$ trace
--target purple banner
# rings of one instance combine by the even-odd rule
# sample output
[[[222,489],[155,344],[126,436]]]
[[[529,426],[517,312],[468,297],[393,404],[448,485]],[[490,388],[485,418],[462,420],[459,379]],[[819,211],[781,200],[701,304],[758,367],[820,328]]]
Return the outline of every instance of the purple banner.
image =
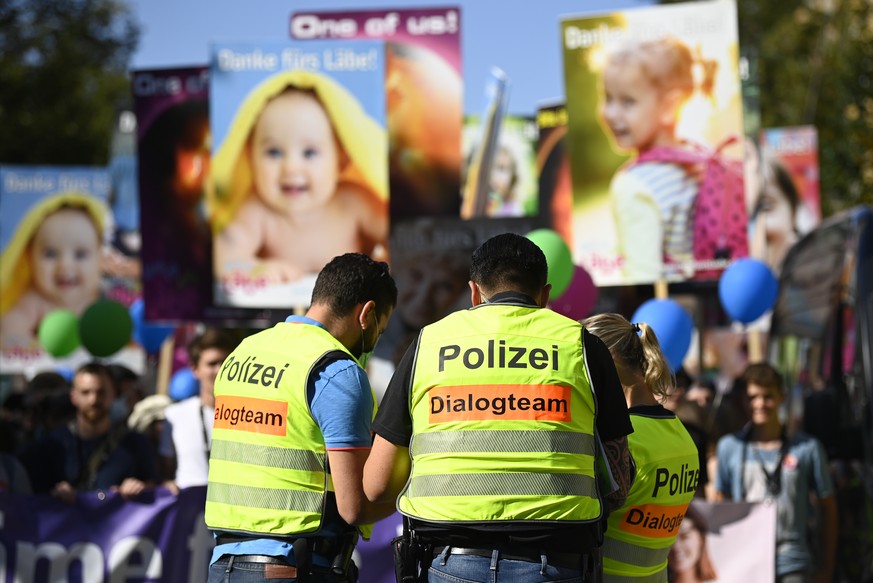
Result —
[[[206,487],[182,489],[178,497],[163,488],[148,491],[134,501],[128,501],[116,494],[82,493],[72,505],[48,496],[18,496],[0,490],[0,583],[95,583],[100,582],[155,583],[161,581],[205,581],[214,543],[203,517]],[[376,524],[371,541],[359,543],[354,559],[361,568],[360,583],[390,583],[394,582],[393,561],[390,540],[397,535],[401,521],[398,513]]]
[[[213,542],[203,520],[206,487],[184,489],[177,498],[163,488],[144,493],[137,501],[127,501],[117,494],[84,493],[79,495],[77,503],[71,505],[48,496],[15,496],[0,491],[0,511],[2,518],[0,533],[0,583],[66,582],[75,583],[94,583],[100,581],[124,581],[130,583],[166,581],[205,581]]]

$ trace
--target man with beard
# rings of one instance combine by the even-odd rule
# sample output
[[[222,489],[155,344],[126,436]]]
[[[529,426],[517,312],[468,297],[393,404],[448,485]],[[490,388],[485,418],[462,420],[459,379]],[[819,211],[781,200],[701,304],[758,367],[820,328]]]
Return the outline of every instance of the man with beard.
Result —
[[[140,433],[129,430],[124,422],[114,425],[109,415],[114,393],[112,382],[105,364],[91,362],[83,365],[75,372],[69,398],[76,410],[75,418],[68,424],[60,427],[35,444],[24,456],[24,462],[31,479],[34,493],[49,493],[70,503],[74,502],[78,491],[116,491],[126,498],[132,498],[156,483],[159,477],[157,462],[146,438]]]

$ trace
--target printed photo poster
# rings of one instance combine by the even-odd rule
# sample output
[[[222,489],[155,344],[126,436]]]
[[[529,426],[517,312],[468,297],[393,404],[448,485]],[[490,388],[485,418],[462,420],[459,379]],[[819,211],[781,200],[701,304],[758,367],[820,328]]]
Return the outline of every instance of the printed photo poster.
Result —
[[[216,306],[213,298],[212,241],[205,203],[205,192],[210,169],[211,149],[211,134],[209,122],[209,69],[205,66],[197,67],[137,70],[132,72],[132,88],[137,125],[136,142],[140,215],[143,300],[145,320],[149,322],[213,322],[224,325],[239,323],[261,323],[273,321],[270,311]]]
[[[496,142],[489,168],[489,178],[487,182],[487,197],[483,210],[482,217],[512,217],[535,216],[539,214],[538,188],[536,164],[537,127],[535,119],[531,116],[511,115],[504,115],[498,129]],[[465,176],[475,150],[482,138],[481,118],[477,116],[465,116],[463,147],[465,166]]]
[[[561,235],[571,248],[573,244],[572,206],[573,202],[572,180],[566,142],[567,142],[568,116],[566,107],[563,102],[542,105],[538,107],[536,121],[538,138],[536,156],[540,213],[546,217],[551,228]]]
[[[751,255],[764,261],[778,274],[787,253],[798,239],[813,229],[821,220],[817,131],[813,125],[781,128],[764,128],[760,134],[759,188],[750,204],[751,210],[750,225]]]
[[[207,201],[213,243],[214,297],[217,305],[256,308],[306,308],[317,274],[326,263],[345,252],[364,252],[379,260],[388,259],[388,179],[383,42],[357,40],[353,41],[294,41],[214,43],[210,71],[210,114],[213,151]]]
[[[66,319],[64,324],[53,325],[52,353],[64,358],[60,361],[47,352],[39,339],[38,333],[43,320],[61,310],[78,318],[98,299],[111,299],[127,307],[139,293],[138,282],[130,277],[126,258],[110,243],[115,223],[108,204],[111,182],[109,173],[105,167],[1,166],[0,171],[0,368],[4,372],[32,373],[41,367],[54,368],[59,362],[80,363],[90,357],[79,345],[77,320]],[[134,354],[133,370],[142,370],[142,364]]]
[[[776,508],[773,504],[740,502],[710,503],[695,499],[691,503],[681,524],[676,542],[671,548],[668,559],[669,580],[692,580],[710,583],[731,583],[739,581],[774,581],[775,572]]]
[[[155,321],[201,320],[205,310],[212,302],[211,235],[205,212],[204,190],[210,166],[209,71],[204,67],[139,70],[132,72],[132,86],[137,127],[137,145],[143,272],[143,297],[146,320]]]
[[[588,270],[598,286],[652,283],[661,280],[672,281],[716,279],[731,260],[748,255],[747,218],[742,181],[743,127],[736,8],[733,2],[723,0],[654,6],[583,17],[567,17],[561,21],[562,46],[568,126],[567,143],[573,182],[573,261]]]
[[[460,190],[462,166],[463,82],[461,46],[461,9],[455,6],[404,9],[298,12],[291,14],[290,35],[295,40],[326,39],[380,39],[386,41],[385,80],[389,141],[390,212],[392,227],[400,221],[426,216],[441,217],[458,217],[460,209]]]

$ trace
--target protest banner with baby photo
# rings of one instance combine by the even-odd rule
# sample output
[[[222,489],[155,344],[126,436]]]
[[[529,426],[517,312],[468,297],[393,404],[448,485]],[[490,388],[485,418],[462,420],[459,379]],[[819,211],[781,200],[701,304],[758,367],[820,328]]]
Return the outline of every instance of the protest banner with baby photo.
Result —
[[[389,150],[390,214],[392,226],[403,220],[414,220],[422,216],[441,217],[458,217],[460,205],[461,154],[463,81],[461,46],[461,12],[459,6],[372,10],[304,11],[292,13],[289,32],[294,40],[334,39],[340,42],[356,39],[377,39],[386,41],[385,56],[385,85]]]
[[[748,254],[747,222],[742,181],[742,109],[738,68],[738,42],[736,8],[733,2],[718,1],[663,5],[582,17],[566,17],[561,23],[566,102],[569,126],[567,143],[571,165],[574,195],[572,248],[575,262],[585,267],[599,286],[673,281],[717,279],[730,262]]]
[[[137,292],[134,282],[119,269],[126,259],[108,243],[115,224],[108,206],[111,182],[106,168],[84,167],[0,166],[0,347],[0,367],[5,372],[23,372],[31,374],[42,368],[55,368],[61,358],[72,363],[87,360],[89,355],[80,345],[79,319],[97,300],[110,299],[123,304]],[[141,362],[133,367],[141,370]]]
[[[380,41],[294,41],[217,43],[212,48],[210,75],[210,109],[213,150],[211,174],[207,191],[207,213],[212,231],[216,305],[267,308],[302,308],[308,305],[316,275],[331,258],[346,252],[364,252],[378,260],[387,258],[388,220],[387,138],[385,129],[384,46]]]
[[[199,67],[136,70],[132,72],[132,86],[137,127],[138,184],[141,230],[142,283],[145,320],[162,322],[209,321],[229,325],[233,323],[260,323],[272,321],[272,314],[262,310],[215,306],[213,296],[212,239],[205,204],[205,190],[210,170],[209,68]]]

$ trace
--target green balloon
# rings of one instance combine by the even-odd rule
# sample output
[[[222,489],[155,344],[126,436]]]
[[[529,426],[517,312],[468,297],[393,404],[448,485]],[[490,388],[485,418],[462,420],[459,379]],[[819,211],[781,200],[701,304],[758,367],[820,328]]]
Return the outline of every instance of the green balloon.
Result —
[[[575,267],[569,247],[560,235],[552,229],[542,228],[530,232],[525,236],[539,246],[545,256],[548,267],[548,281],[553,286],[550,295],[551,300],[558,299],[569,286],[572,280]]]
[[[57,357],[67,356],[77,349],[81,345],[78,327],[78,316],[70,310],[64,309],[58,309],[50,312],[41,320],[38,331],[38,340],[43,349],[52,356]]]
[[[98,300],[86,309],[79,322],[79,334],[82,344],[93,356],[100,357],[110,356],[124,347],[130,340],[133,328],[133,323],[127,308],[117,302],[110,300]]]

